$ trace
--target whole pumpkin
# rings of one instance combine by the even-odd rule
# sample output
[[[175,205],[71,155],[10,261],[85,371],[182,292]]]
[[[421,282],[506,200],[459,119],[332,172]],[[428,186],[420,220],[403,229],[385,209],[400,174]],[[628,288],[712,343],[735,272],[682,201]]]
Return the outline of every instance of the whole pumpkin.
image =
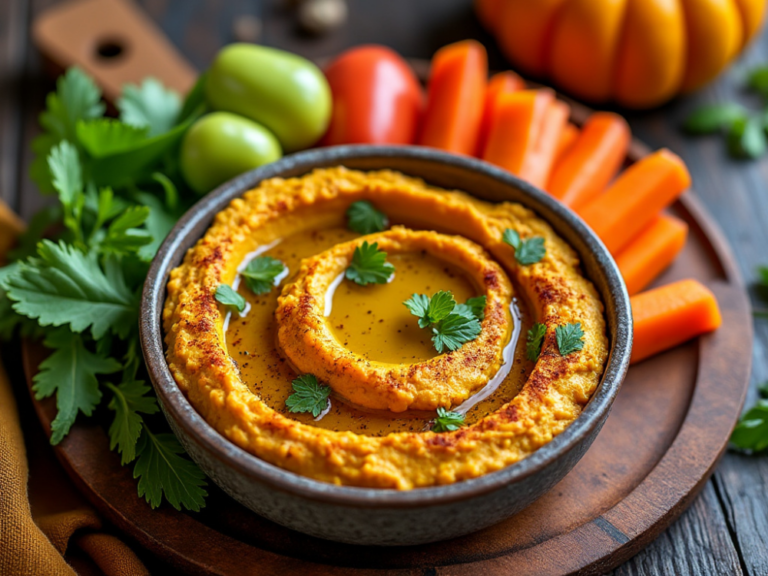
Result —
[[[767,0],[476,0],[478,15],[488,29],[492,31],[505,55],[525,72],[541,77],[549,76],[560,86],[576,96],[593,101],[615,100],[625,106],[643,108],[661,104],[678,93],[696,89],[715,77],[743,48],[759,29]]]

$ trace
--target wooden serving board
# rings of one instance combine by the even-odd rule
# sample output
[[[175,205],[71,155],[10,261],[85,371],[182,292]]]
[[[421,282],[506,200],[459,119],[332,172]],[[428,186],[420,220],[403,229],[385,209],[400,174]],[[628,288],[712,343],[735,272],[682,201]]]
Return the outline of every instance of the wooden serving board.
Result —
[[[671,210],[692,227],[688,243],[674,264],[657,281],[657,285],[692,276],[706,283],[716,292],[725,322],[717,332],[700,338],[632,367],[605,426],[591,448],[570,474],[537,502],[511,519],[473,535],[446,542],[403,548],[359,547],[323,541],[294,532],[257,516],[211,485],[207,507],[200,513],[179,513],[167,505],[153,511],[138,495],[130,467],[121,467],[118,454],[109,450],[106,430],[92,420],[80,418],[66,439],[56,447],[56,454],[74,482],[100,513],[143,547],[186,574],[341,575],[361,576],[373,570],[384,575],[439,574],[507,574],[524,575],[601,574],[623,562],[647,545],[687,507],[706,482],[724,450],[741,409],[749,383],[752,341],[749,301],[730,250],[720,232],[690,191]],[[24,344],[24,365],[29,385],[46,351],[38,345]],[[56,408],[51,399],[34,404],[39,417],[48,434]],[[634,142],[628,161],[633,161],[648,152],[642,144]],[[575,121],[583,119],[586,109],[575,107]]]

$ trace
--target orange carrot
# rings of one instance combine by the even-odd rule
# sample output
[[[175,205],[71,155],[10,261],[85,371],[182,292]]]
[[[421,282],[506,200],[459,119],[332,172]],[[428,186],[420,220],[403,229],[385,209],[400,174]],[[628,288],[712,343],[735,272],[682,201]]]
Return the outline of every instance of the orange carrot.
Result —
[[[487,143],[483,155],[483,159],[497,165],[526,180],[541,172],[541,168],[535,165],[540,159],[541,137],[550,106],[554,101],[554,93],[548,89],[526,90],[500,96],[494,111],[493,120]]]
[[[571,122],[568,122],[562,132],[560,138],[555,156],[555,167],[557,166],[569,151],[576,140],[579,136],[580,132],[579,128]]]
[[[615,255],[628,245],[663,209],[674,201],[690,184],[690,176],[684,163],[679,157],[665,148],[645,157],[625,170],[606,192],[591,201],[578,212],[584,220],[602,240],[610,252]]]
[[[444,149],[448,151],[470,155],[474,153],[476,149],[484,103],[487,78],[487,56],[484,46],[473,40],[466,40],[443,47],[435,55],[432,62],[428,87],[427,105],[419,141],[421,145]]]
[[[605,112],[598,112],[591,115],[585,124],[578,138],[561,160],[557,163],[546,188],[555,197],[576,210],[604,191],[619,170],[626,156],[631,134],[627,122],[617,114]]]
[[[555,100],[549,106],[542,123],[537,141],[522,177],[533,185],[543,189],[547,182],[554,164],[559,142],[570,115],[570,106],[560,100]]]
[[[491,77],[486,88],[483,113],[476,151],[476,156],[481,157],[484,150],[493,120],[492,119],[494,109],[501,94],[508,94],[525,89],[525,82],[515,73],[511,71],[498,73]]]
[[[662,215],[654,219],[652,223],[624,249],[617,255],[615,260],[624,279],[629,294],[633,295],[641,291],[672,263],[685,244],[689,226],[683,221],[672,216]]]
[[[631,304],[633,316],[634,340],[630,363],[635,363],[661,352],[679,345],[696,336],[714,330],[720,326],[722,319],[716,299],[712,292],[698,281],[690,279],[681,281],[641,293],[631,298]]]

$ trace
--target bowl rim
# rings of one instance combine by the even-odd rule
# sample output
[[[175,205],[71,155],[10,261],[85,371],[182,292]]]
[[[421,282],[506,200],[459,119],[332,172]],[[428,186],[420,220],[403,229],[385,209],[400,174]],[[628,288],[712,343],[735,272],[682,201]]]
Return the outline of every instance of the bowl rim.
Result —
[[[574,212],[548,194],[502,169],[478,159],[418,146],[344,145],[303,151],[243,174],[223,184],[201,199],[182,216],[160,247],[151,264],[143,289],[140,316],[140,337],[142,350],[152,383],[166,414],[204,451],[241,475],[274,489],[310,500],[353,507],[380,508],[409,508],[451,503],[495,491],[537,473],[574,448],[604,422],[628,369],[632,344],[632,313],[628,294],[617,265],[602,242]],[[205,421],[189,402],[176,383],[166,362],[162,318],[168,275],[180,262],[187,250],[185,245],[190,235],[195,233],[195,241],[204,234],[214,216],[233,200],[266,179],[287,174],[305,174],[318,167],[383,158],[411,160],[446,165],[455,169],[476,172],[518,189],[525,198],[522,204],[538,213],[540,208],[556,216],[561,222],[555,223],[546,218],[559,234],[558,225],[570,227],[583,243],[584,251],[576,248],[582,263],[589,257],[606,282],[608,303],[603,293],[606,318],[610,327],[609,309],[613,312],[610,354],[601,381],[584,410],[564,431],[529,456],[514,464],[479,477],[450,484],[402,491],[389,489],[340,486],[301,476],[264,461],[231,442]]]

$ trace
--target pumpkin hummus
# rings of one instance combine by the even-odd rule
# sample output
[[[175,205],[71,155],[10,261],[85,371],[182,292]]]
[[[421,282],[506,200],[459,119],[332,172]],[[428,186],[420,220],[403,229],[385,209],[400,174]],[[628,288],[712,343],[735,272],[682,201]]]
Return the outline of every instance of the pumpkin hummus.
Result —
[[[448,192],[392,171],[366,172],[332,168],[317,170],[301,178],[266,180],[218,214],[209,230],[171,274],[164,314],[168,364],[179,386],[204,419],[236,445],[270,463],[311,478],[340,485],[406,489],[452,483],[486,474],[513,464],[549,442],[577,418],[598,385],[609,352],[602,304],[594,287],[581,273],[576,254],[546,223],[521,205],[485,203],[460,192]],[[420,329],[402,301],[416,291],[430,294],[449,289],[458,302],[485,295],[479,335],[454,350],[438,354],[431,346],[429,329]],[[376,241],[396,269],[388,284],[361,287],[342,277],[358,245]],[[285,406],[293,378],[310,373],[331,390],[327,408],[319,415],[291,413]],[[263,254],[281,260],[287,269],[270,293],[255,295],[239,284],[246,263]],[[363,200],[372,203],[392,221],[392,229],[363,237],[347,229],[345,214],[351,203]],[[537,262],[521,265],[503,235],[511,229],[522,238],[542,238],[547,252]],[[584,333],[580,350],[560,355],[555,329],[579,323]],[[229,284],[248,301],[245,310],[238,315],[217,302],[215,295],[220,284]],[[438,433],[430,429],[437,408],[453,411],[465,417],[463,427]],[[547,327],[535,361],[526,356],[525,332],[535,322]]]

